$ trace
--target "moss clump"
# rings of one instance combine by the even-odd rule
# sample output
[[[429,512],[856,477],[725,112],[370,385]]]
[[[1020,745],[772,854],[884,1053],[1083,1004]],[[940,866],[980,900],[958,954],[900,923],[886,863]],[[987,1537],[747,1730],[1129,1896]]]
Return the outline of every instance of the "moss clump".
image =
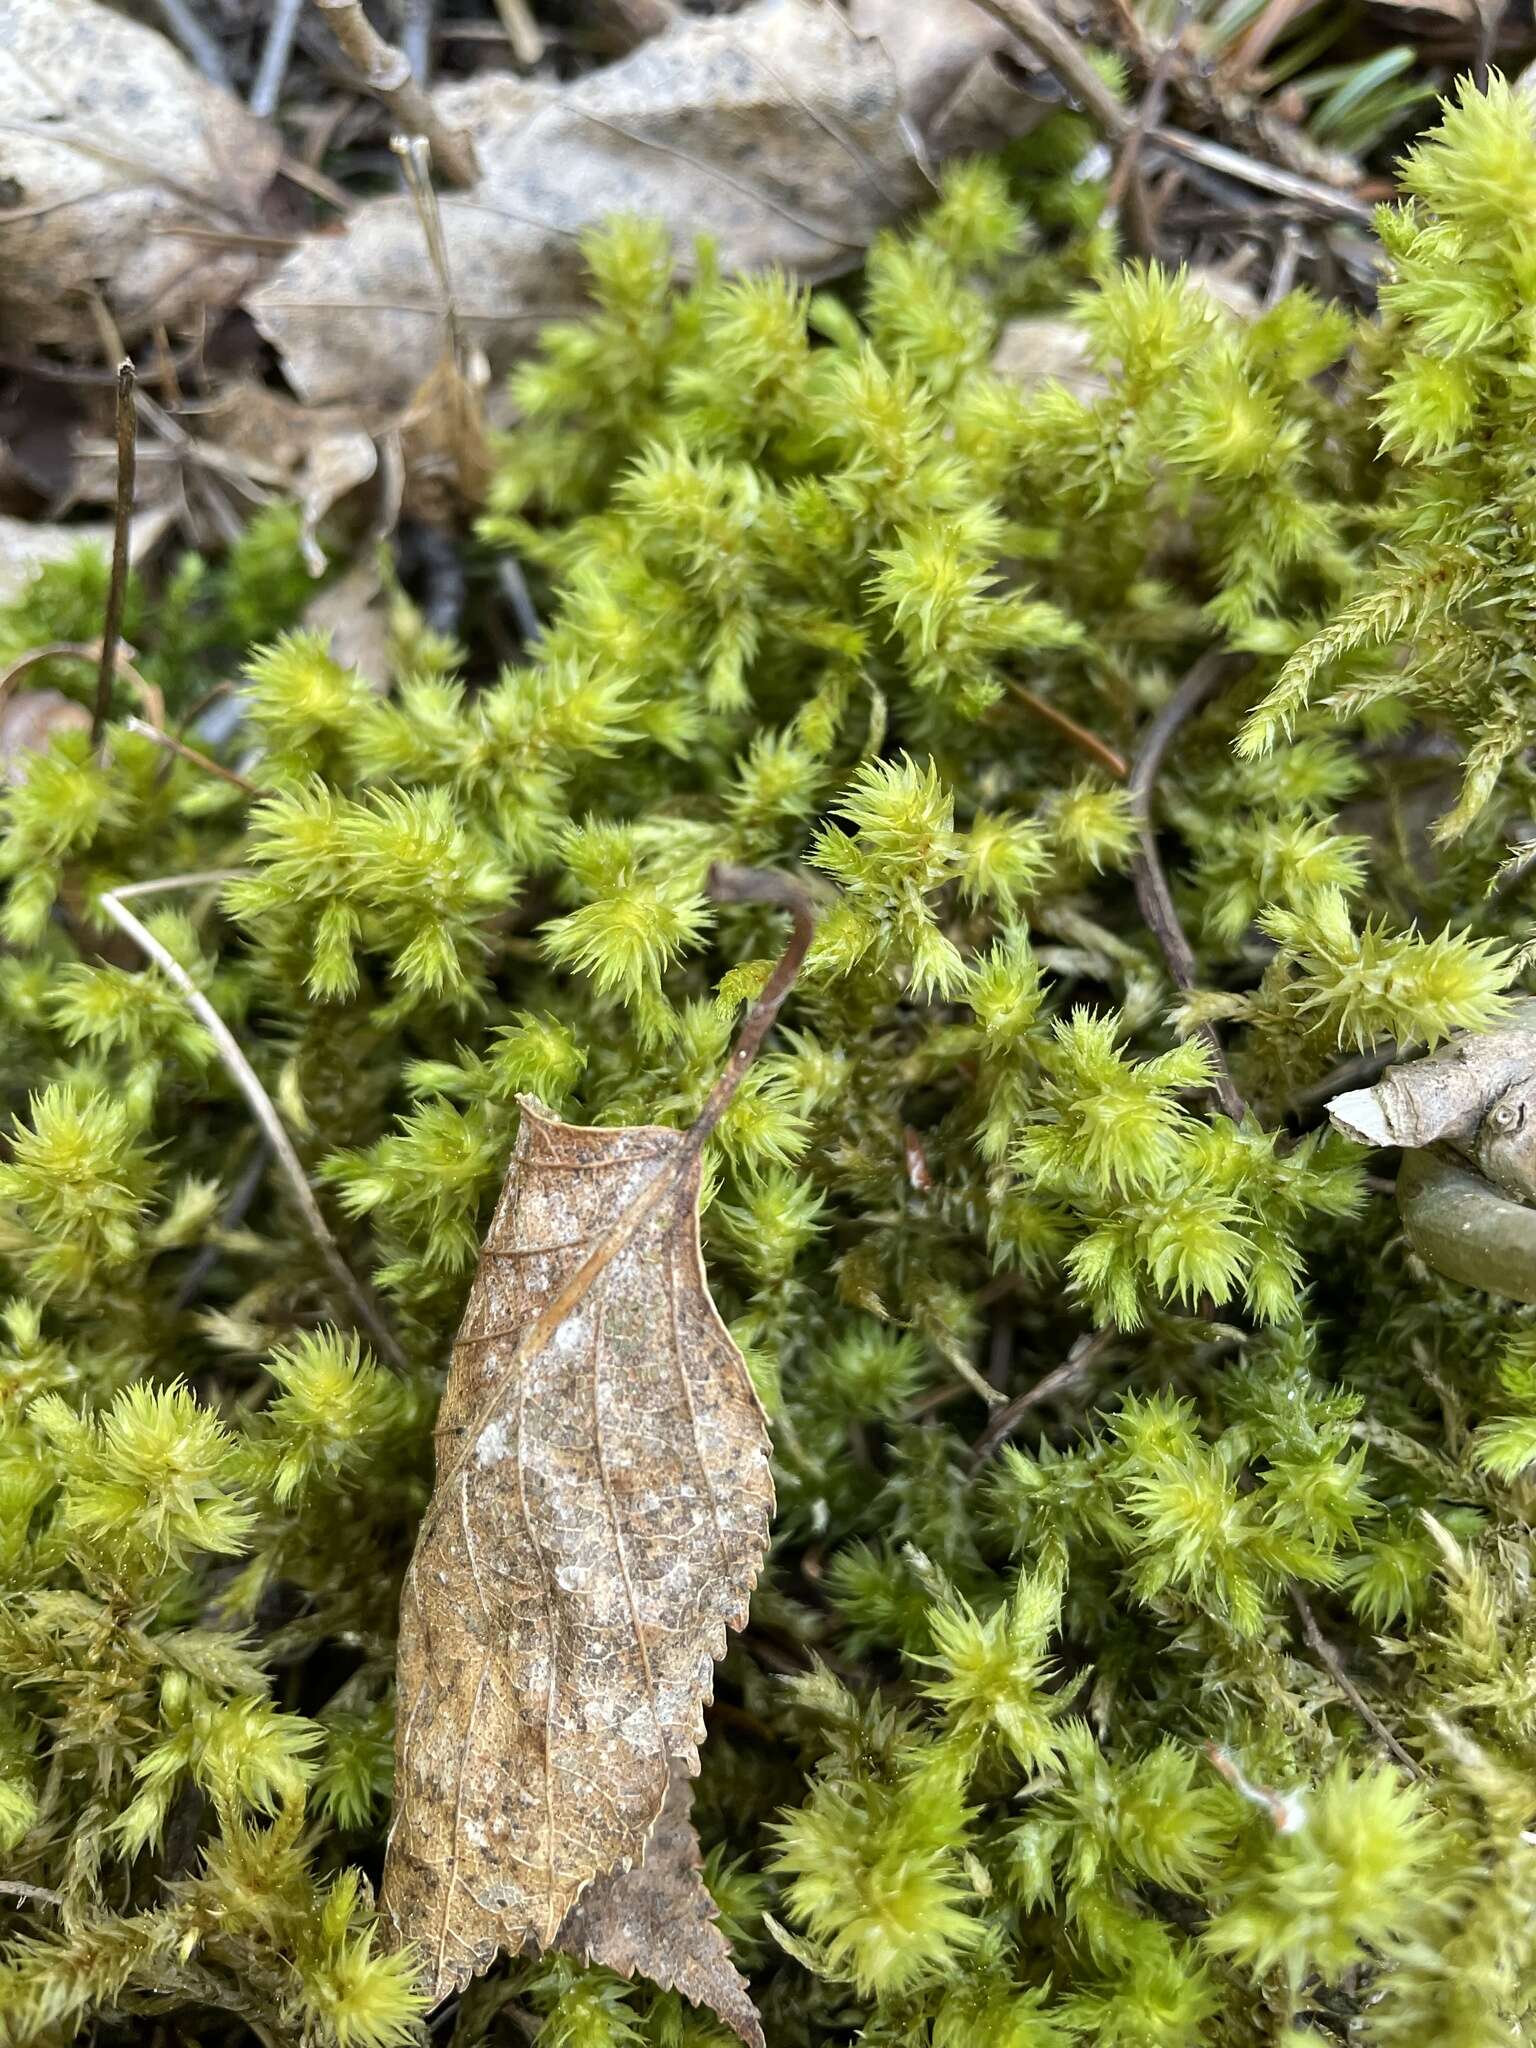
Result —
[[[773,1571],[722,1673],[697,1804],[715,1889],[778,2048],[1036,2048],[1351,2041],[1485,2048],[1520,2042],[1536,2007],[1529,1564],[1536,1321],[1417,1267],[1359,1154],[1319,1132],[1317,1104],[1342,1057],[1489,1023],[1520,975],[1513,895],[1489,891],[1531,814],[1528,630],[1536,148],[1522,105],[1501,85],[1452,105],[1381,228],[1392,273],[1380,319],[1359,323],[1299,292],[1243,322],[1186,279],[1113,263],[1062,160],[1034,179],[963,167],[915,233],[878,244],[856,301],[763,278],[674,289],[662,239],[622,223],[593,240],[594,316],[551,332],[516,386],[526,422],[504,447],[484,536],[542,578],[543,639],[498,676],[401,615],[397,687],[383,697],[285,622],[294,588],[269,551],[135,629],[174,706],[203,692],[202,649],[251,636],[240,789],[113,725],[103,755],[66,733],[3,796],[1,990],[10,1135],[1,1173],[0,1822],[10,1939],[0,1989],[9,2040],[134,2039],[168,2013],[195,2038],[390,2048],[419,2025],[408,1962],[381,1952],[369,1897],[388,1809],[395,1595],[429,1481],[431,1416],[452,1330],[526,1089],[579,1119],[687,1121],[775,947],[771,918],[706,899],[710,859],[803,864],[825,891],[817,944],[780,1034],[719,1127],[704,1232],[715,1285],[774,1412],[781,1507]],[[201,1025],[104,920],[101,892],[125,881],[234,869],[145,908],[154,932],[239,1034],[399,1337],[401,1370],[375,1361]],[[718,2031],[672,1998],[556,1963],[506,1965],[462,2003],[454,2043],[524,2040],[532,2013],[552,2048],[702,2048]],[[1072,274],[1097,386],[1021,385],[987,369],[999,322]],[[1167,706],[1188,709],[1152,788],[1192,972],[1148,890],[1135,759]],[[0,620],[0,644],[65,637],[98,572],[81,564]],[[991,1406],[1066,1364],[991,1456]]]

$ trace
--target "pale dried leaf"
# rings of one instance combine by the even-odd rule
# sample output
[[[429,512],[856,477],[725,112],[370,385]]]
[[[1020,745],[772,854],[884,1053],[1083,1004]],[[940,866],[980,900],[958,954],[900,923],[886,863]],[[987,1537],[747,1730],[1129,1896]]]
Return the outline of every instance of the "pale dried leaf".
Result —
[[[1048,382],[1059,382],[1085,403],[1107,394],[1108,381],[1094,365],[1088,336],[1079,324],[1057,315],[1025,316],[1008,322],[1000,333],[990,367],[997,374],[1026,389]]]
[[[699,1843],[690,1819],[691,1785],[686,1773],[674,1767],[668,1797],[645,1848],[643,1861],[628,1871],[615,1871],[597,1879],[562,1924],[554,1946],[586,1963],[599,1964],[626,1978],[641,1974],[665,1989],[677,1989],[694,2004],[710,2009],[751,2048],[765,2048],[761,2022],[716,1921],[716,1909],[702,1881]]]
[[[357,671],[381,695],[389,689],[393,673],[393,642],[390,595],[386,588],[376,545],[368,545],[358,559],[313,596],[303,611],[302,623],[305,629],[320,634],[327,642],[332,656],[342,667]]]
[[[379,454],[372,436],[356,427],[320,437],[310,448],[303,469],[301,496],[301,544],[310,573],[319,577],[328,565],[317,535],[320,523],[341,499],[376,475]]]
[[[166,38],[93,0],[5,0],[0,15],[0,218],[5,250],[4,290],[0,292],[0,340],[11,346],[43,343],[99,350],[99,329],[87,295],[99,291],[122,338],[130,342],[156,323],[172,328],[205,305],[231,300],[250,281],[254,266],[249,252],[211,239],[178,237],[175,227],[237,233],[257,226],[257,208],[279,165],[280,139],[233,98],[204,81]]]
[[[924,0],[916,7],[911,0],[849,0],[848,17],[857,34],[880,40],[890,58],[902,96],[914,119],[925,127],[979,63],[1017,43],[1008,30],[969,0]]]
[[[445,1996],[505,1950],[548,1945],[593,1879],[639,1860],[677,1768],[691,1775],[726,1628],[741,1627],[766,1544],[773,1501],[765,1423],[744,1364],[710,1300],[698,1242],[699,1143],[671,1128],[574,1128],[525,1098],[519,1138],[456,1342],[438,1430],[438,1478],[402,1595],[395,1815],[386,1860],[383,1903],[398,1940],[417,1943],[434,1996]]]
[[[6,700],[0,711],[0,784],[15,786],[26,780],[28,757],[47,746],[56,733],[68,730],[89,730],[91,717],[81,704],[50,688],[32,691],[17,691]]]
[[[0,515],[0,603],[9,603],[22,594],[39,569],[47,564],[69,560],[84,546],[95,546],[105,551],[111,546],[111,528],[105,524],[67,524],[29,521]]]
[[[874,233],[932,190],[891,61],[880,41],[858,38],[837,8],[807,0],[757,0],[734,17],[679,21],[620,62],[560,87],[489,75],[437,93],[442,118],[472,138],[483,176],[474,190],[439,195],[448,267],[460,323],[498,373],[532,343],[543,320],[579,310],[586,286],[577,237],[614,213],[658,218],[672,227],[683,263],[697,234],[712,235],[728,271],[777,264],[813,279],[854,266]],[[442,304],[420,225],[408,198],[385,197],[359,207],[343,235],[309,237],[247,302],[258,324],[283,355],[290,384],[314,401],[364,393],[403,404],[430,374],[443,344]]]

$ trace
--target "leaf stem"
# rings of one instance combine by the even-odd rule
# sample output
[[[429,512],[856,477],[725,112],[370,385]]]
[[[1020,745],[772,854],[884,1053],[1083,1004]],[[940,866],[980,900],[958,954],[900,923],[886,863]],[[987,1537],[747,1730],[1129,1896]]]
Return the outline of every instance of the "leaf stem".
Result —
[[[1032,1409],[1072,1387],[1095,1367],[1113,1342],[1123,1333],[1111,1323],[1079,1339],[1068,1352],[1067,1358],[997,1410],[973,1445],[969,1466],[973,1473],[1012,1437]]]
[[[815,907],[806,887],[783,872],[717,864],[709,871],[708,893],[719,902],[764,902],[790,911],[793,922],[792,937],[743,1025],[735,1047],[687,1136],[686,1154],[696,1157],[719,1122],[759,1050],[802,967],[814,934]]]

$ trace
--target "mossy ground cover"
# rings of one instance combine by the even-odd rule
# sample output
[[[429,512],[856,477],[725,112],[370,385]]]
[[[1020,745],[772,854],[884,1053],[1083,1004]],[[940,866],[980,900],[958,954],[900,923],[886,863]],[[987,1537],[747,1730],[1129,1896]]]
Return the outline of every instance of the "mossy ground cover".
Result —
[[[690,1121],[777,949],[772,915],[709,900],[712,859],[799,868],[821,897],[817,939],[790,1008],[711,1144],[703,1236],[714,1286],[774,1421],[780,1513],[752,1624],[721,1667],[695,1807],[715,1892],[775,2048],[1162,2048],[1332,2040],[1480,2048],[1520,2042],[1536,2004],[1529,1460],[1536,1454],[1536,1320],[1503,1300],[1437,1280],[1407,1253],[1380,1163],[1322,1128],[1329,1078],[1357,1056],[1489,1024],[1525,975],[1518,851],[1532,830],[1536,142],[1524,104],[1500,84],[1458,93],[1379,223],[1387,279],[1370,318],[1295,292],[1243,319],[1179,276],[1117,260],[1068,115],[1009,166],[961,166],[914,230],[879,242],[856,289],[808,293],[777,276],[671,285],[671,251],[641,222],[592,240],[593,317],[551,330],[523,373],[478,546],[525,564],[546,624],[512,667],[428,632],[402,593],[386,695],[291,626],[306,587],[294,515],[266,514],[226,563],[135,594],[128,630],[172,720],[238,661],[246,711],[218,778],[132,727],[126,693],[101,749],[73,730],[16,771],[0,815],[7,1146],[0,1172],[0,1810],[8,2040],[403,2044],[422,2026],[409,1958],[386,1954],[371,1909],[389,1808],[397,1588],[431,1480],[431,1421],[451,1338],[526,1090],[577,1122]],[[701,2048],[724,2037],[678,1999],[556,1962],[506,1964],[433,2025],[435,2040]],[[183,997],[101,913],[101,895],[128,882],[233,871],[137,907],[244,1047],[312,1175],[350,1262],[376,1289],[403,1364],[371,1350],[224,1062]],[[97,631],[104,570],[86,559],[49,570],[0,619],[0,658]],[[1069,302],[1098,381],[1020,385],[987,367],[1004,320]],[[1070,1363],[1003,1442],[996,1410]],[[1169,877],[1160,900],[1144,837],[1149,811]],[[86,694],[78,666],[34,680]]]

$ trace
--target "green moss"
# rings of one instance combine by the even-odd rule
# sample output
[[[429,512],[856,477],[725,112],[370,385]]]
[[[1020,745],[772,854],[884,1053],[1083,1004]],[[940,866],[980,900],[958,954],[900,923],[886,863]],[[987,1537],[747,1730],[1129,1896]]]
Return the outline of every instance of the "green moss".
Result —
[[[915,232],[878,242],[857,292],[808,294],[778,276],[675,288],[657,230],[618,222],[590,241],[594,315],[553,329],[514,385],[524,422],[502,445],[481,544],[520,553],[547,621],[541,642],[500,674],[397,617],[401,672],[387,697],[291,627],[304,585],[293,528],[273,515],[224,568],[190,565],[132,615],[146,673],[191,707],[230,647],[244,650],[243,792],[114,724],[103,755],[66,733],[0,797],[6,1148],[0,1174],[0,1826],[8,1933],[0,1984],[8,2042],[134,2039],[172,2013],[190,2038],[378,2048],[420,2037],[409,1963],[382,1952],[369,1891],[387,1818],[397,1588],[430,1483],[432,1413],[468,1276],[529,1089],[581,1121],[690,1120],[781,940],[771,913],[708,900],[711,859],[804,865],[822,899],[815,947],[789,1009],[712,1143],[704,1233],[713,1282],[774,1413],[780,1516],[752,1627],[722,1668],[696,1805],[714,1884],[778,2048],[1188,2048],[1319,2039],[1514,2048],[1536,2016],[1529,1560],[1536,1320],[1419,1267],[1362,1155],[1317,1128],[1329,1071],[1352,1054],[1487,1024],[1523,973],[1516,896],[1490,889],[1531,815],[1528,607],[1535,143],[1518,100],[1463,91],[1380,229],[1391,272],[1379,318],[1357,322],[1297,291],[1245,323],[1185,278],[1115,262],[1066,116],[1031,146],[1036,173],[963,166]],[[204,1029],[100,911],[110,886],[224,869],[161,906],[153,930],[238,1034],[404,1349],[400,1372],[376,1362]],[[552,2048],[718,2048],[719,2030],[672,1998],[555,1961],[503,1964],[452,2022],[457,2048],[525,2039],[530,2015]],[[1116,768],[1204,655],[1226,657],[1219,684],[1173,738],[1152,797],[1195,981],[1178,987],[1137,898],[1140,811]],[[1003,320],[1068,293],[1099,385],[1012,382],[987,368]],[[95,633],[100,566],[52,568],[0,620],[0,652]],[[996,1393],[1022,1397],[1065,1363],[996,1455],[975,1456]]]

